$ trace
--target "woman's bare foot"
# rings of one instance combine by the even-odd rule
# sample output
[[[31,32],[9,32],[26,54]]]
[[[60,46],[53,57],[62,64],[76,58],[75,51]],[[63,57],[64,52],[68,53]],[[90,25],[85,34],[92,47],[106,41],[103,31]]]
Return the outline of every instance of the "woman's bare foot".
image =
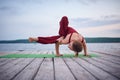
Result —
[[[29,37],[29,42],[33,42],[34,41],[32,37]]]
[[[56,58],[57,57],[63,56],[63,54],[56,54]]]

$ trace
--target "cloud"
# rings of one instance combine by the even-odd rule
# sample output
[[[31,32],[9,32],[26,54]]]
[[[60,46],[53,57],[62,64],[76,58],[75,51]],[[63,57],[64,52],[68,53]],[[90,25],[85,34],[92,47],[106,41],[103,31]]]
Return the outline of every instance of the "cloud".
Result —
[[[113,24],[101,26],[93,27],[89,27],[85,28],[83,27],[81,28],[77,28],[79,32],[85,36],[94,37],[99,37],[97,36],[102,37],[120,37],[119,33],[120,35],[120,23],[116,24]]]
[[[89,18],[74,18],[70,19],[70,21],[78,23],[76,22],[78,22],[82,23],[88,21],[92,19]]]
[[[0,17],[9,16],[7,15],[11,16],[14,15],[19,14],[19,13],[18,9],[20,8],[13,7],[4,6],[0,7]]]
[[[25,38],[31,35],[35,36],[38,35],[46,36],[53,35],[57,34],[59,27],[59,21],[63,15],[64,15],[68,16],[70,24],[71,25],[75,28],[77,29],[81,29],[81,27],[84,32],[85,30],[85,28],[89,30],[93,30],[97,28],[97,30],[102,28],[98,28],[103,26],[106,27],[106,26],[120,23],[119,9],[119,5],[115,2],[119,3],[115,0],[110,0],[110,4],[107,0],[104,1],[100,0],[0,0],[0,38],[2,39]],[[119,31],[115,30],[113,31],[119,33]],[[109,30],[108,32],[112,32],[112,28],[111,31]]]
[[[1,7],[0,8],[1,11],[7,10],[10,10],[12,8],[5,6]]]
[[[88,5],[94,3],[95,3],[99,0],[62,0],[65,1],[67,3],[71,2],[75,2],[79,3],[83,5]]]
[[[109,20],[115,20],[116,19],[120,20],[120,15],[113,14],[111,15],[101,16],[102,19]]]
[[[73,23],[71,24],[74,25],[77,27],[94,27],[107,25],[120,23],[120,20],[119,15],[113,15],[115,16],[112,15],[110,16],[105,16],[100,19],[84,18],[77,18],[71,19],[69,20]]]

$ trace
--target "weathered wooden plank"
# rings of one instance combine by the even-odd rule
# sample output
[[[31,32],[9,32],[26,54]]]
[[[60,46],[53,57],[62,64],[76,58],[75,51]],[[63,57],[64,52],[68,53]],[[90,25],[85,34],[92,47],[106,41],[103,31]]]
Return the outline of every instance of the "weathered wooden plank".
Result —
[[[112,62],[99,58],[94,58],[96,57],[92,58],[92,59],[105,64],[105,65],[109,66],[113,68],[116,68],[120,70],[120,65],[115,63],[110,63]]]
[[[18,64],[24,60],[25,59],[19,59],[21,58],[14,60],[11,58],[8,60],[12,60],[10,62],[4,65],[1,65],[0,68],[0,74],[13,67],[17,64]]]
[[[74,75],[76,79],[77,80],[97,80],[94,76],[87,71],[74,61],[72,59],[68,58],[64,58],[64,60],[67,65],[70,69]]]
[[[74,60],[80,65],[88,71],[93,75],[95,76],[93,77],[95,77],[99,80],[119,80],[117,78],[111,75],[105,71],[99,68],[92,64],[88,63],[88,62],[83,60],[79,58],[73,58],[73,60]]]
[[[15,54],[16,53],[20,51],[5,51],[1,52],[0,50],[0,56],[11,54]]]
[[[2,64],[4,63],[5,65],[0,66],[0,80],[8,80],[12,79],[17,80],[34,80],[32,79],[39,80],[97,80],[95,79],[104,80],[119,80],[119,72],[115,72],[120,68],[118,63],[116,66],[115,60],[118,61],[119,61],[119,59],[108,55],[103,54],[102,55],[102,56],[98,58],[83,58],[85,59],[76,58],[70,59],[72,58],[63,58],[65,59],[59,58],[45,58],[43,62],[40,60],[39,59],[39,58],[34,60],[33,58],[29,59],[30,58],[24,59],[26,58],[22,59],[4,59],[2,60],[1,58],[1,62],[0,64]],[[19,53],[32,54],[51,54],[54,52],[50,51],[30,51],[22,51]],[[69,54],[69,52],[65,51],[61,52],[64,54],[65,53]],[[112,63],[109,61],[107,61],[111,59],[108,58],[112,58],[113,63]],[[102,60],[102,58],[105,58],[106,60]],[[105,57],[103,56],[105,55]]]
[[[0,58],[0,63],[4,62],[5,61],[9,59],[4,58]]]
[[[118,64],[111,63],[107,61],[102,60],[98,58],[91,58],[93,59],[89,58],[85,58],[83,59],[91,63],[92,64],[93,64],[98,67],[106,71],[110,74],[111,74],[116,77],[120,79],[120,65],[116,65]]]
[[[0,67],[14,60],[16,59],[14,58],[10,59],[8,58],[0,58]],[[10,52],[6,51],[4,52],[2,52],[2,55],[1,55],[1,51],[0,54],[0,56],[4,56],[5,55],[14,54],[19,51],[8,51]]]
[[[25,59],[24,61],[20,62],[17,64],[16,64],[12,67],[1,73],[0,78],[2,80],[9,80],[13,78],[23,70],[24,70],[24,68],[30,64],[34,59],[30,58],[31,59]]]
[[[120,53],[116,54],[112,54],[115,52],[110,53],[112,52],[110,52],[98,51],[95,51],[95,50],[91,52],[94,52],[102,54],[114,56],[119,58],[120,57]]]
[[[6,64],[11,62],[12,61],[16,59],[14,58],[10,59],[8,58],[4,58],[4,60],[0,61],[0,67]]]
[[[39,68],[39,67],[43,60],[41,57],[40,59],[38,58],[36,59],[32,62],[22,71],[17,75],[15,77],[13,80],[30,80],[34,79],[35,75],[36,75],[37,71]]]
[[[99,58],[110,61],[114,63],[120,64],[120,58],[118,57],[113,56],[109,55],[108,55],[97,53],[93,52],[101,57],[99,57]]]
[[[120,66],[120,61],[117,60],[113,58],[107,57],[100,57],[100,59],[108,61],[112,63],[119,64]]]
[[[54,62],[55,72],[55,80],[75,80],[75,79],[72,73],[71,72],[62,59],[63,58],[54,58]]]
[[[54,80],[54,74],[53,63],[52,58],[45,58],[42,64],[41,65],[39,70],[34,80]]]

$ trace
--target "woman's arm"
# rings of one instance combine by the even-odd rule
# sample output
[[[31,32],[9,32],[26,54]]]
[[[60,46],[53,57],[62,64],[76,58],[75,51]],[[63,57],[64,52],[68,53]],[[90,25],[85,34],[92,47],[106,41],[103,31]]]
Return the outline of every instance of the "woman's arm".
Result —
[[[59,44],[60,46],[59,42],[56,42],[55,45],[56,52],[56,56],[63,56],[63,55],[59,53]]]
[[[60,43],[64,38],[64,36],[62,36],[56,40],[59,42]]]
[[[60,40],[59,43],[62,44],[68,44],[70,35],[69,33],[65,38]]]
[[[88,55],[87,50],[86,41],[84,39],[83,44],[83,48],[85,57],[86,56]]]
[[[56,55],[59,55],[59,42],[57,42],[55,43]]]
[[[64,40],[64,36],[63,36],[56,40],[58,41],[55,43],[56,55],[57,56],[61,56],[63,55],[59,53],[59,45],[63,44],[67,44],[69,39],[69,35],[68,34]]]

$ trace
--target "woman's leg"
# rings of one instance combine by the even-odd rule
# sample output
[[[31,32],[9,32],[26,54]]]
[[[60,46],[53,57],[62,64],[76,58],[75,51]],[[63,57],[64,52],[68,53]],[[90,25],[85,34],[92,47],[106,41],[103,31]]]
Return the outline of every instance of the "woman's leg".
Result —
[[[67,35],[68,31],[68,22],[69,24],[68,19],[65,15],[63,18],[62,16],[62,18],[59,24],[60,24],[59,33],[60,36],[64,36],[65,37]]]
[[[38,43],[47,44],[52,44],[57,42],[57,39],[61,36],[53,36],[49,37],[38,37],[38,42],[37,40]]]
[[[50,37],[39,37],[35,38],[33,37],[29,37],[29,42],[35,42],[33,41],[43,44],[50,44],[58,42],[56,41],[59,37],[60,39],[60,36],[52,36]]]
[[[37,38],[29,37],[29,42],[34,42],[34,41],[39,43],[46,44],[55,43],[56,55],[57,56],[63,56],[63,55],[59,53],[59,42],[55,41],[59,38],[61,37],[59,36],[54,36],[50,37],[39,37]]]
[[[60,24],[59,33],[60,36],[64,36],[65,37],[66,36],[68,31],[66,30],[68,30],[68,26],[64,26],[61,22]]]

